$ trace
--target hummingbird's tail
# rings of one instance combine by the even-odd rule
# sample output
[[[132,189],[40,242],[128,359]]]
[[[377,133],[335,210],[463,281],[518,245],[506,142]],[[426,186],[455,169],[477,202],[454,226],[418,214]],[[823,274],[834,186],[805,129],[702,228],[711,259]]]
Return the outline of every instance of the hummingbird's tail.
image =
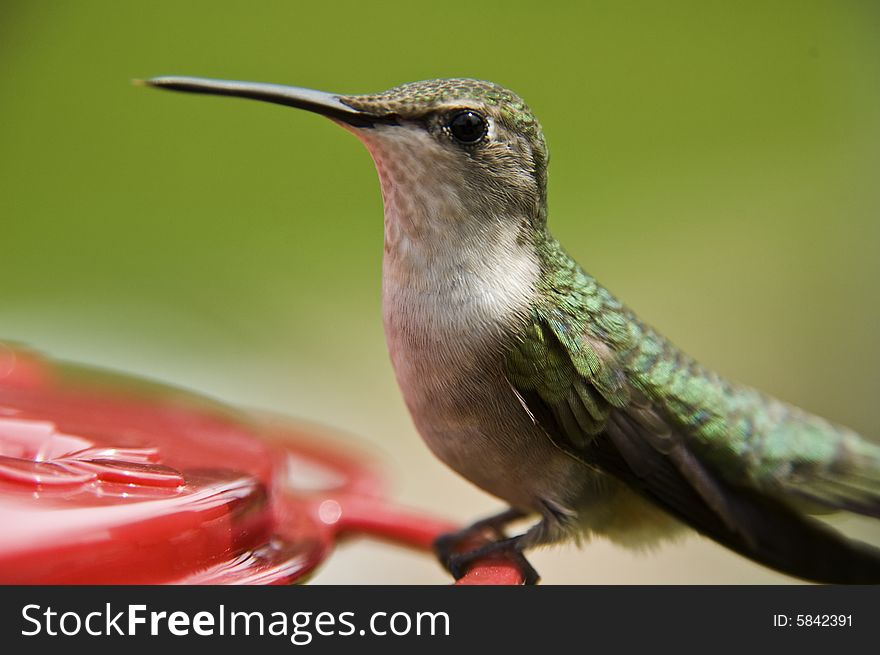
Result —
[[[761,439],[762,455],[770,473],[757,484],[749,484],[747,489],[727,481],[731,489],[723,495],[734,507],[747,539],[721,532],[709,535],[752,559],[799,577],[826,583],[880,583],[880,549],[852,540],[809,515],[833,512],[839,510],[880,518],[880,446],[852,431],[790,406],[784,406],[785,420]],[[775,459],[767,454],[783,451],[784,457]],[[788,460],[788,465],[779,466],[780,460]]]
[[[867,544],[851,539],[816,519],[801,514],[780,503],[763,498],[749,499],[747,494],[738,498],[737,503],[742,511],[752,515],[755,519],[749,524],[750,539],[742,539],[740,535],[727,533],[708,535],[753,560],[794,576],[821,583],[832,584],[880,584],[880,550]]]
[[[838,438],[836,455],[828,465],[814,468],[811,472],[807,483],[800,485],[789,485],[789,489],[796,495],[815,505],[832,510],[843,510],[874,517],[880,519],[880,446],[863,439],[856,434],[848,431]]]
[[[658,497],[649,491],[647,495],[672,514],[704,535],[754,561],[792,576],[823,584],[880,584],[880,550],[870,545],[851,539],[819,520],[803,513],[786,503],[751,489],[745,489],[717,480],[733,525],[713,512],[700,508],[698,499]]]
[[[694,457],[687,457],[678,463],[652,446],[643,438],[632,420],[626,415],[618,414],[610,426],[608,439],[594,439],[584,454],[589,461],[625,482],[677,518],[711,539],[759,563],[787,574],[816,582],[834,584],[880,584],[880,549],[852,540],[804,512],[790,502],[791,494],[786,494],[784,500],[775,494],[734,483],[714,473]],[[852,508],[870,509],[869,495]],[[823,497],[823,506],[843,508],[842,503],[832,504],[829,497]],[[840,501],[844,493],[839,490],[834,502]],[[682,462],[688,464],[686,473],[681,468]],[[843,480],[856,477],[851,474]]]

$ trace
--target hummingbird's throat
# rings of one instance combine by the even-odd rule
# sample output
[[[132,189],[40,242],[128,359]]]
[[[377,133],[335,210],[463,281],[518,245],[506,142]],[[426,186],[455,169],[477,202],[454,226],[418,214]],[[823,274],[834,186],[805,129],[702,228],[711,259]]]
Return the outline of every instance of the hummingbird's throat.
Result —
[[[481,204],[485,199],[466,178],[460,153],[442,146],[420,126],[402,125],[355,131],[370,152],[379,175],[384,203],[384,236],[383,289],[387,311],[404,311],[423,326],[451,323],[452,331],[497,333],[500,325],[509,325],[511,317],[525,313],[535,291],[539,270],[535,249],[520,237],[519,222],[509,215],[488,220]]]
[[[466,208],[458,190],[464,187],[463,173],[454,155],[443,148],[420,126],[377,126],[369,130],[352,130],[365,145],[372,156],[379,178],[384,202],[386,247],[396,248],[402,240],[423,241],[448,235],[451,230],[460,229]]]

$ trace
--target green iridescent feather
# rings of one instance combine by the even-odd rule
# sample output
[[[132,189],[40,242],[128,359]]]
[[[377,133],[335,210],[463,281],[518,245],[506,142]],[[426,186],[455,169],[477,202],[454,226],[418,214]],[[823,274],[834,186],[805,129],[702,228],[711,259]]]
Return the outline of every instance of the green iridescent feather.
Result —
[[[539,297],[530,323],[506,357],[509,380],[520,393],[539,397],[555,417],[565,447],[582,452],[606,430],[609,417],[616,411],[635,416],[642,438],[660,451],[678,444],[707,466],[710,475],[716,475],[733,484],[756,490],[792,505],[808,502],[833,509],[847,509],[875,515],[880,511],[880,448],[850,431],[745,386],[733,384],[701,366],[645,324],[579,267],[550,236],[538,245],[543,267]]]

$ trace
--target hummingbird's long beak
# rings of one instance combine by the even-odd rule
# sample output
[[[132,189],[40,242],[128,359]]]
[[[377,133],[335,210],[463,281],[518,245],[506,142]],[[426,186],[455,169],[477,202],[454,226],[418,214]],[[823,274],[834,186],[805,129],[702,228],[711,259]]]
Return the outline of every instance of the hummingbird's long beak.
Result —
[[[192,77],[164,76],[136,82],[150,86],[177,91],[206,94],[241,97],[294,107],[317,113],[346,123],[355,127],[370,127],[377,123],[396,123],[395,117],[388,115],[376,115],[353,108],[343,102],[338,95],[310,89],[273,84],[223,80]]]

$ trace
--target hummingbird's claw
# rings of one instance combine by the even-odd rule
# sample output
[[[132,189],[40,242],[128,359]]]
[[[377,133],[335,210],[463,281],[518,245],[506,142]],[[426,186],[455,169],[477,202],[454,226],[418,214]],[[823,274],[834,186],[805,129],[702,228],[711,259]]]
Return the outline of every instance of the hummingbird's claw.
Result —
[[[540,580],[540,575],[537,571],[520,551],[516,551],[512,556],[523,577],[523,585],[528,586],[536,585]]]
[[[442,565],[452,574],[456,581],[464,577],[475,562],[482,559],[506,559],[514,564],[522,575],[524,585],[535,585],[540,579],[540,575],[528,561],[519,547],[519,537],[508,538],[492,542],[465,552],[455,552],[454,547],[460,543],[459,537],[461,533],[452,533],[439,537],[435,542],[435,550]]]
[[[504,530],[508,524],[525,517],[526,513],[518,509],[510,508],[502,512],[482,519],[458,531],[444,534],[440,536],[434,541],[433,548],[436,554],[445,568],[449,569],[446,563],[450,557],[459,552],[474,549],[487,542],[493,542],[505,540],[507,536]]]
[[[433,549],[439,561],[451,574],[456,575],[452,570],[452,559],[457,553],[457,549],[460,545],[462,541],[462,532],[453,532],[441,535],[434,540]]]
[[[448,557],[444,563],[444,565],[456,581],[457,581],[464,577],[470,567],[472,560],[466,557],[465,554],[457,554],[453,553]]]

